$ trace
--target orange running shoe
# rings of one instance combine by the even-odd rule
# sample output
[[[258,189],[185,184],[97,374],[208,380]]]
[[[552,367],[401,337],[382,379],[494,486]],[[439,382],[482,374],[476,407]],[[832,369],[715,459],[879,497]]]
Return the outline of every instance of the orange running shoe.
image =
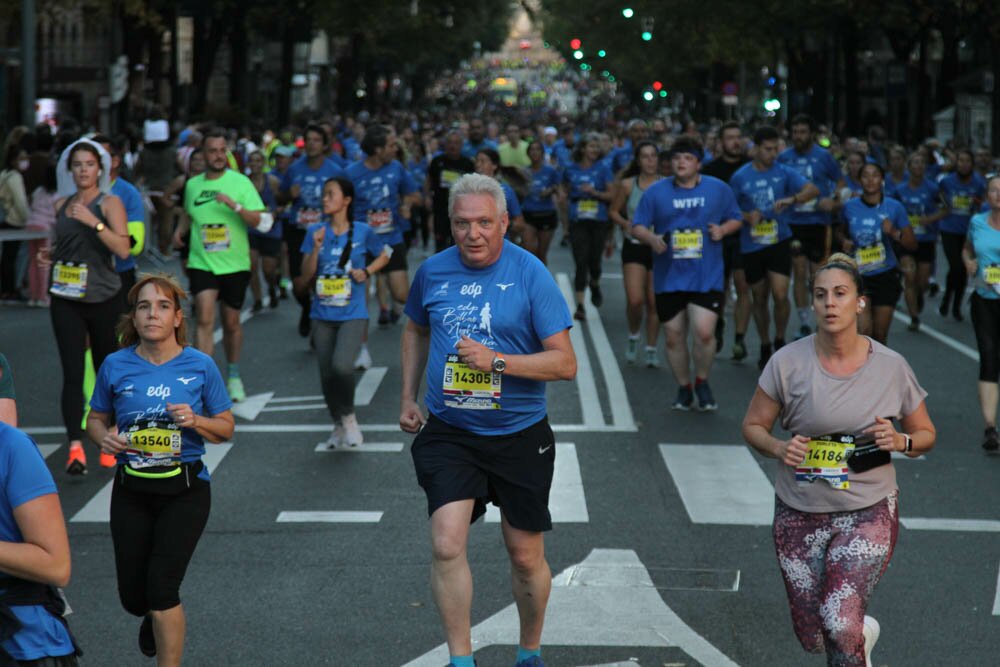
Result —
[[[87,467],[86,456],[81,443],[75,440],[70,446],[66,469],[67,475],[85,475],[87,472]]]
[[[106,453],[102,451],[100,454],[99,462],[101,467],[108,468],[112,468],[116,466],[117,462],[115,455]]]

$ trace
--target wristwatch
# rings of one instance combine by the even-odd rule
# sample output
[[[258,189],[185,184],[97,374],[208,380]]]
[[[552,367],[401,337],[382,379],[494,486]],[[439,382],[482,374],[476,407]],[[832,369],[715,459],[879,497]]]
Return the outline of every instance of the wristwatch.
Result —
[[[908,453],[912,452],[912,448],[913,442],[911,436],[905,433],[902,434],[905,439],[905,444],[904,453]]]
[[[496,351],[492,363],[492,371],[496,373],[503,373],[506,368],[506,362],[502,354]]]
[[[99,233],[105,230],[106,229],[106,225],[102,222],[98,222],[95,226],[94,228],[97,233]]]

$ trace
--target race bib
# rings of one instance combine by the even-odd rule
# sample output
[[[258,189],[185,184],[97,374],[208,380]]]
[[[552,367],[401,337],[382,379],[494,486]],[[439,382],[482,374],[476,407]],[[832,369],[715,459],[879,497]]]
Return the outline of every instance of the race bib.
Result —
[[[180,465],[182,442],[181,431],[177,424],[151,421],[133,425],[125,435],[128,444],[126,452],[128,459],[129,466],[134,469],[138,469],[154,467],[175,467]]]
[[[702,257],[703,245],[703,234],[701,229],[681,229],[671,231],[671,239],[672,257],[675,259],[699,259]]]
[[[227,225],[223,224],[210,224],[201,226],[201,233],[204,250],[209,253],[222,252],[229,250],[231,243],[229,229]]]
[[[1000,264],[995,264],[984,267],[983,272],[984,279],[986,283],[996,289],[1000,286]]]
[[[761,220],[751,228],[750,232],[752,241],[759,245],[772,245],[778,242],[778,223],[774,220]]]
[[[450,189],[453,184],[461,177],[461,173],[451,170],[445,169],[441,171],[440,182],[440,187],[446,189]]]
[[[923,218],[923,216],[914,214],[915,215],[909,215],[908,219],[913,230],[915,235],[919,236],[927,234],[928,230],[920,222]]]
[[[500,403],[502,375],[491,371],[476,371],[471,369],[464,363],[460,362],[458,354],[449,354],[446,358],[442,386],[445,406],[463,409],[500,409]]]
[[[806,457],[802,464],[795,468],[795,480],[800,484],[810,483],[818,479],[826,481],[835,489],[844,490],[849,488],[847,458],[854,449],[854,439],[853,435],[835,434],[811,439],[808,444]]]
[[[599,202],[595,199],[582,199],[577,202],[577,217],[580,219],[593,219],[597,218],[599,209]]]
[[[886,259],[886,248],[881,242],[870,246],[860,247],[856,254],[857,260],[861,273],[869,272],[885,263]]]
[[[378,210],[369,210],[367,213],[367,223],[376,234],[387,234],[394,231],[393,217],[391,209],[380,209]]]
[[[297,224],[303,228],[320,221],[321,217],[321,211],[315,209],[301,208],[297,214]]]
[[[57,261],[53,266],[50,293],[60,297],[72,299],[81,299],[85,297],[86,293],[88,271],[86,263],[77,263]]]
[[[350,279],[345,276],[339,276],[321,275],[317,277],[316,286],[316,293],[322,306],[342,307],[348,305],[351,296],[352,288]]]
[[[953,212],[966,213],[971,212],[972,202],[972,198],[968,195],[953,195],[951,202],[951,207]]]

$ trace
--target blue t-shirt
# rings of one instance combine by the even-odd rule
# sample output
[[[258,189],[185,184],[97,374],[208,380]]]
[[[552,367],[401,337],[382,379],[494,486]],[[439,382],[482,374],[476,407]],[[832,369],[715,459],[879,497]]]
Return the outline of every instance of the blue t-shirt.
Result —
[[[21,431],[0,421],[0,541],[18,543],[24,543],[24,538],[14,518],[14,510],[24,504],[45,495],[57,493],[57,488],[42,456],[33,440]],[[73,653],[75,649],[65,626],[40,605],[10,606],[13,613],[21,622],[22,628],[14,637],[1,643],[3,647],[16,661],[28,661],[50,656],[61,656]]]
[[[344,151],[345,162],[349,163],[358,161],[364,159],[364,152],[362,151],[360,142],[356,140],[353,136],[348,135],[342,139],[342,144]]]
[[[542,191],[557,186],[560,182],[559,174],[552,166],[542,165],[539,171],[527,170],[531,179],[528,192],[523,203],[523,211],[533,213],[554,212],[556,208],[552,193],[545,197],[540,196]]]
[[[740,232],[740,240],[741,252],[745,254],[759,251],[792,237],[792,233],[786,218],[775,213],[774,208],[774,201],[796,195],[808,182],[794,170],[775,162],[769,170],[758,171],[751,162],[739,168],[730,179],[729,184],[734,193],[740,210],[744,212],[760,211],[763,217],[757,225],[752,226],[744,222]]]
[[[92,410],[113,415],[120,435],[151,429],[173,432],[178,429],[167,409],[167,404],[189,404],[196,415],[210,417],[231,409],[232,404],[217,366],[212,358],[190,346],[184,348],[175,358],[158,366],[138,356],[135,345],[109,355],[99,369],[90,405]],[[177,459],[176,452],[170,457],[150,455],[131,446],[117,456],[117,462],[139,468],[164,465]],[[192,428],[179,428],[181,439],[180,462],[197,462],[205,452],[204,439]],[[198,475],[207,481],[210,477],[206,468]]]
[[[464,156],[474,160],[480,150],[487,149],[498,151],[498,147],[497,143],[487,138],[485,138],[477,144],[468,139],[464,141],[461,153]]]
[[[366,253],[377,257],[382,254],[385,244],[384,238],[374,233],[368,225],[358,222],[353,223],[350,258],[342,271],[338,266],[347,242],[347,233],[334,235],[331,223],[323,222],[309,227],[300,249],[303,254],[310,254],[314,248],[313,233],[320,227],[326,224],[326,231],[317,261],[316,284],[312,297],[310,316],[312,320],[342,321],[368,318],[366,299],[366,283],[355,283],[347,273],[352,269],[360,269],[366,267]]]
[[[572,155],[574,147],[567,146],[564,140],[560,139],[553,144],[552,153],[555,158],[556,164],[559,170],[564,170],[573,163]]]
[[[515,191],[506,183],[501,182],[500,185],[505,195],[508,215],[509,219],[513,219],[522,215],[521,205]]]
[[[390,245],[397,245],[403,243],[403,231],[409,229],[409,222],[403,219],[399,210],[402,197],[416,191],[418,187],[411,176],[399,162],[395,160],[375,170],[368,168],[363,161],[356,162],[348,167],[346,174],[348,179],[353,183],[355,191],[353,202],[354,217],[356,222],[364,222]]]
[[[273,239],[282,239],[282,222],[281,218],[277,216],[276,211],[278,207],[276,197],[271,185],[271,180],[268,174],[265,174],[263,190],[259,194],[267,212],[271,213],[274,217],[274,222],[271,228],[266,234],[259,231],[254,227],[247,225],[248,235]]]
[[[429,411],[450,425],[483,435],[499,435],[517,432],[541,420],[546,414],[545,382],[510,376],[471,372],[457,361],[455,345],[464,335],[504,354],[534,354],[543,350],[542,341],[573,326],[569,311],[561,291],[545,266],[535,256],[506,240],[496,263],[482,269],[470,268],[463,263],[457,248],[452,247],[425,260],[414,277],[405,309],[406,315],[417,325],[430,328],[430,344],[427,362],[425,403]]]
[[[562,181],[570,185],[569,198],[569,218],[571,222],[608,221],[607,203],[584,192],[581,187],[589,182],[596,191],[606,191],[615,178],[608,167],[600,162],[596,162],[589,167],[585,169],[576,163],[572,163],[565,169]]]
[[[142,196],[132,184],[118,176],[111,185],[110,193],[120,198],[125,210],[127,223],[145,223],[145,208]],[[136,265],[136,256],[130,255],[124,260],[115,255],[115,270],[120,273],[134,269]]]
[[[883,197],[882,201],[876,206],[871,206],[859,197],[848,201],[842,210],[849,237],[854,245],[854,252],[860,273],[864,275],[877,275],[896,268],[898,264],[891,240],[884,235],[882,229],[883,220],[889,219],[895,228],[902,229],[910,226],[906,211],[901,203],[895,199]]]
[[[613,173],[616,174],[630,163],[633,158],[634,149],[631,140],[626,140],[622,146],[613,150],[609,155],[610,161],[610,166]]]
[[[940,207],[940,194],[938,184],[926,178],[916,187],[912,187],[908,180],[895,186],[896,193],[895,198],[903,204],[918,242],[933,242],[937,239],[938,226],[937,222],[925,226],[919,224],[919,220],[923,217],[937,213]]]
[[[427,176],[429,165],[429,159],[426,158],[421,160],[408,160],[406,167],[418,190],[422,188]]]
[[[949,174],[940,181],[940,188],[942,200],[950,209],[949,215],[942,219],[939,225],[940,231],[955,234],[966,235],[971,216],[979,211],[979,202],[985,198],[986,181],[977,173],[973,172],[968,182],[962,182],[956,173]]]
[[[327,179],[344,176],[344,171],[326,158],[318,169],[313,169],[309,167],[307,156],[303,156],[290,166],[282,179],[281,188],[283,192],[288,193],[294,184],[300,187],[299,196],[293,201],[288,214],[288,220],[293,227],[304,229],[310,225],[319,222],[322,216],[322,188]]]
[[[833,193],[841,177],[840,167],[827,150],[815,144],[804,154],[800,154],[792,146],[778,155],[777,162],[791,168],[808,181],[816,185],[820,192],[819,196],[808,202],[795,205],[783,214],[790,225],[820,224],[827,225],[831,223],[830,213],[817,210],[818,199],[829,198]]]
[[[713,177],[701,175],[698,183],[692,188],[676,187],[673,177],[657,181],[646,190],[635,213],[632,224],[650,228],[657,234],[663,236],[668,246],[665,252],[654,256],[654,293],[722,291],[724,277],[723,242],[710,240],[708,224],[718,225],[730,220],[741,220],[742,216],[731,188],[724,182]]]
[[[971,218],[967,237],[973,246],[977,261],[977,270],[975,284],[976,293],[984,298],[993,300],[1000,299],[1000,231],[992,227],[989,223],[989,213],[978,213]]]

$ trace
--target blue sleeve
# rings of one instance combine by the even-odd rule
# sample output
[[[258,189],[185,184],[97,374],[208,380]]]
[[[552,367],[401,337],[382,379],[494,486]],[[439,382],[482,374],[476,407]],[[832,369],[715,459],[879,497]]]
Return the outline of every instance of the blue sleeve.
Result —
[[[404,195],[410,194],[418,190],[418,187],[415,180],[409,171],[408,171],[400,165],[401,179],[401,194]]]
[[[734,219],[742,221],[742,213],[737,203],[734,195],[732,189],[721,182],[719,189],[721,194],[722,212],[722,217],[719,223]]]
[[[112,357],[108,357],[101,365],[97,374],[94,387],[90,401],[90,405],[91,409],[97,412],[109,414],[114,411],[110,380]]]
[[[505,184],[504,187],[507,200],[507,205],[509,217],[517,217],[522,215],[520,204],[517,195],[511,187]]]
[[[656,207],[655,206],[653,187],[652,185],[641,197],[632,220],[632,226],[639,225],[650,228],[654,228]]]
[[[299,250],[303,254],[311,253],[314,247],[313,233],[322,225],[326,223],[314,223],[308,227]]]
[[[832,183],[832,187],[835,187],[837,182],[842,178],[842,173],[839,165],[829,152],[824,152],[824,162],[828,177]]]
[[[280,191],[287,193],[290,189],[293,183],[292,181],[294,172],[294,165],[291,165],[282,177],[280,184]]]
[[[750,212],[755,209],[753,202],[748,197],[743,194],[741,189],[742,183],[742,178],[738,171],[730,179],[728,183],[729,188],[733,194],[741,211]]]
[[[126,191],[129,193],[124,202],[127,222],[144,222],[145,218],[145,210],[141,196],[138,191],[133,188]]]
[[[910,227],[909,219],[905,209],[902,204],[896,202],[897,205],[892,207],[892,214],[893,216],[892,221],[895,227],[899,229]]]
[[[204,407],[209,416],[214,416],[232,408],[232,403],[220,373],[212,358],[205,358],[205,379],[202,398]]]
[[[377,257],[383,253],[386,244],[378,238],[378,235],[370,231],[370,227],[369,229],[365,241],[365,246],[366,252],[374,257]]]
[[[57,493],[57,488],[41,454],[33,440],[22,432],[12,427],[3,427],[0,431],[0,436],[6,441],[3,448],[6,459],[3,472],[7,473],[3,486],[9,505],[14,509],[32,500],[44,495]]]
[[[423,304],[423,299],[425,279],[425,275],[424,264],[418,269],[411,285],[404,311],[407,317],[417,325],[423,327],[429,327],[429,319],[428,314]]]
[[[803,176],[792,169],[785,167],[784,170],[786,174],[786,183],[791,193],[796,194],[802,190],[802,188],[806,186],[808,182]]]
[[[603,171],[602,177],[605,179],[603,184],[605,189],[615,181],[614,172],[605,164]]]
[[[560,289],[551,275],[540,262],[524,267],[532,270],[531,288],[529,292],[531,303],[532,323],[534,330],[541,341],[555,334],[570,328],[572,324],[567,304]]]

